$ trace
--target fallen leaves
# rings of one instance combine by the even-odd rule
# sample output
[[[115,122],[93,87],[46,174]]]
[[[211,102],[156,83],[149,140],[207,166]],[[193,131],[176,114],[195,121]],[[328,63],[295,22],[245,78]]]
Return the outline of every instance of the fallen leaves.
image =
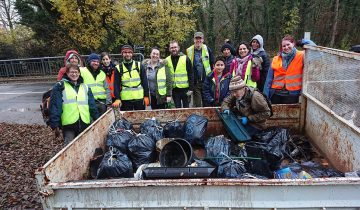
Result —
[[[38,191],[36,187],[36,182],[34,172],[37,168],[43,165],[63,147],[63,138],[55,138],[53,133],[50,128],[42,125],[26,125],[16,124],[0,123],[0,202],[0,206],[5,209],[11,208],[20,209],[41,209],[42,207]]]

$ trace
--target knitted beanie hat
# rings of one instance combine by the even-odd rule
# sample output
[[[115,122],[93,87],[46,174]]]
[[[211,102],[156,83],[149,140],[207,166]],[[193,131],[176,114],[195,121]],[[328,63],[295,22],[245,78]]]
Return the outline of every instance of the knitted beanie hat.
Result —
[[[229,43],[225,43],[221,48],[221,52],[223,52],[226,48],[230,50],[232,49],[232,47]]]
[[[125,51],[129,51],[133,52],[133,49],[131,45],[123,45],[121,48],[121,53],[123,53]]]
[[[230,91],[237,90],[244,88],[246,86],[244,81],[242,80],[240,76],[236,76],[232,78],[229,85],[229,89]]]
[[[89,66],[91,62],[96,60],[99,61],[100,61],[100,59],[99,55],[98,55],[95,53],[91,53],[88,57],[86,61]]]

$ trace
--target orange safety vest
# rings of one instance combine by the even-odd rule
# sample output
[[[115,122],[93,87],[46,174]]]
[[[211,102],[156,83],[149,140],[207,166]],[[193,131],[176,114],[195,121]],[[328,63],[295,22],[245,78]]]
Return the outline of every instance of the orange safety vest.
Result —
[[[106,80],[109,86],[110,93],[112,98],[115,98],[114,91],[114,73],[115,75],[114,71],[111,76],[111,77],[110,79],[107,75],[106,78]]]
[[[294,91],[301,90],[302,86],[303,63],[303,52],[301,51],[297,51],[295,56],[289,65],[287,69],[287,70],[282,67],[282,57],[280,56],[275,56],[272,63],[272,68],[274,72],[274,77],[273,79],[271,88],[276,89],[285,89],[290,91]]]

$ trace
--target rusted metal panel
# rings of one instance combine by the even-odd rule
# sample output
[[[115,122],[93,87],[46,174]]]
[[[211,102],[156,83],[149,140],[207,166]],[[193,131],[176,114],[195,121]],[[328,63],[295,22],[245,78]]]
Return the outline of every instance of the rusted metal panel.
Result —
[[[50,180],[50,182],[64,182],[72,180],[78,180],[83,179],[86,175],[90,160],[94,152],[95,148],[100,147],[104,147],[104,137],[106,136],[109,126],[114,120],[114,115],[112,111],[108,110],[106,114],[101,117],[90,126],[81,134],[70,143],[57,154],[47,163],[43,167],[38,169],[36,173],[40,175],[45,174],[46,179]]]
[[[354,208],[360,206],[360,201],[358,198],[358,193],[360,189],[360,185],[353,185],[330,184],[326,185],[305,185],[301,186],[295,185],[263,186],[241,185],[237,186],[225,185],[219,185],[179,186],[175,185],[163,186],[143,186],[119,188],[113,187],[102,187],[83,189],[60,189],[56,190],[56,196],[52,197],[53,208],[61,208],[70,206],[74,209],[83,208],[103,208],[146,209],[150,208],[161,209],[179,209],[208,208],[216,209],[229,208],[233,209],[248,208],[252,209],[257,208],[266,209],[270,208],[299,209],[312,209],[325,207],[338,209],[345,208]],[[336,185],[336,190],[333,189]]]
[[[334,55],[338,55],[340,57],[350,58],[358,60],[360,60],[360,54],[355,52],[347,51],[336,49],[319,46],[315,46],[305,45],[304,47],[305,49],[309,49],[319,51],[326,53],[328,53]]]
[[[356,170],[360,168],[360,133],[357,128],[349,126],[333,113],[332,113],[324,107],[320,107],[319,103],[314,102],[314,99],[308,98],[307,103],[306,119],[305,130],[306,134],[323,154],[324,154],[333,166],[339,170],[344,172]]]

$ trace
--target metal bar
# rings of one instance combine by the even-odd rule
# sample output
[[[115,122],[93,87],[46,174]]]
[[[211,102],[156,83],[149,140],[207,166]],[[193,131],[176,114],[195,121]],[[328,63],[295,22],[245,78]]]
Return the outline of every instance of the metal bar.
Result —
[[[360,54],[355,52],[346,51],[337,49],[329,48],[320,46],[316,46],[304,45],[304,48],[307,49],[324,52],[330,54],[353,59],[360,60]]]

